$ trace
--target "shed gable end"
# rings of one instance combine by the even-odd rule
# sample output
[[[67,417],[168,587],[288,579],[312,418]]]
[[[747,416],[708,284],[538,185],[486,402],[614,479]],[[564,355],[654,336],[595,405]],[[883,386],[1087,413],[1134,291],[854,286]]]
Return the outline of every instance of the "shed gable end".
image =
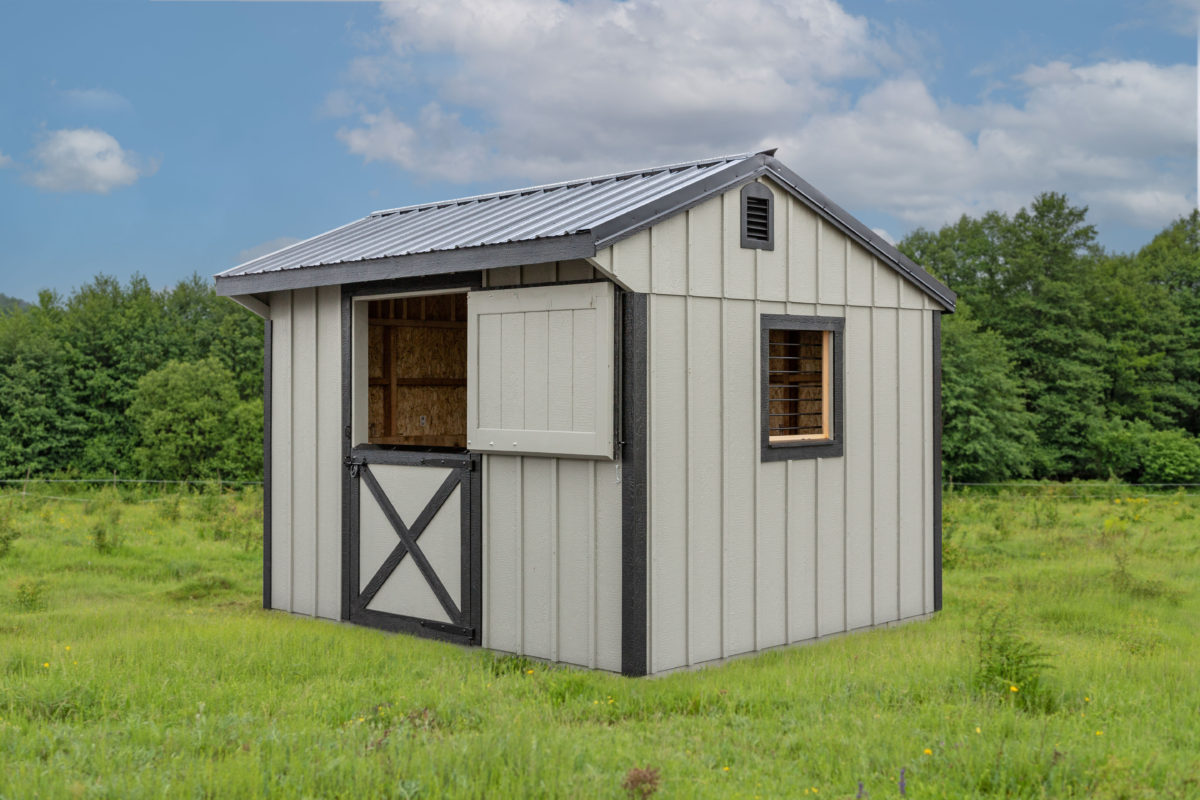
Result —
[[[764,187],[754,196],[772,195],[772,249],[745,248],[744,187],[731,189],[601,250],[588,262],[629,290],[659,294],[837,305],[944,310],[925,291],[769,177],[761,177],[752,184]]]

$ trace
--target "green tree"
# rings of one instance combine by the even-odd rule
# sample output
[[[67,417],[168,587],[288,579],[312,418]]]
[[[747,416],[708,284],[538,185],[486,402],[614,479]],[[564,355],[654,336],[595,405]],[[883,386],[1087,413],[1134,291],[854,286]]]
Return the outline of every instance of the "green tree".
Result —
[[[252,427],[239,420],[239,412],[252,413],[254,409],[243,409],[238,402],[233,376],[214,357],[194,362],[173,361],[139,378],[128,412],[129,419],[137,426],[139,443],[132,456],[142,476],[172,480],[232,477],[228,469],[248,467],[244,441]],[[261,444],[261,412],[259,408],[258,439]]]
[[[1008,479],[1029,474],[1037,442],[1033,426],[1033,415],[1027,410],[1021,385],[1013,371],[1012,358],[1000,334],[980,328],[965,301],[960,298],[957,312],[944,318],[942,330],[942,361],[943,475],[945,479],[967,482]]]

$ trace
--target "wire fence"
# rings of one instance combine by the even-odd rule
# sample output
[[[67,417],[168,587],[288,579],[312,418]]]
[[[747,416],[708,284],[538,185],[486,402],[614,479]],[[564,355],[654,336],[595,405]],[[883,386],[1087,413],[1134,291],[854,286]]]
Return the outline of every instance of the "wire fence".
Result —
[[[29,476],[25,478],[0,479],[0,498],[87,503],[95,498],[94,487],[111,487],[119,493],[123,502],[146,503],[159,503],[183,491],[191,492],[193,487],[201,487],[201,491],[221,493],[228,489],[241,490],[250,487],[263,487],[263,481],[214,479],[170,480],[108,477],[64,478],[42,478]],[[77,490],[85,496],[73,496],[53,492],[56,486],[59,492]]]
[[[1013,482],[948,482],[943,484],[943,494],[989,494],[1020,497],[1041,496],[1049,498],[1083,499],[1138,497],[1175,496],[1200,497],[1200,483],[1125,483],[1114,481],[1085,481],[1055,482],[1017,481]]]

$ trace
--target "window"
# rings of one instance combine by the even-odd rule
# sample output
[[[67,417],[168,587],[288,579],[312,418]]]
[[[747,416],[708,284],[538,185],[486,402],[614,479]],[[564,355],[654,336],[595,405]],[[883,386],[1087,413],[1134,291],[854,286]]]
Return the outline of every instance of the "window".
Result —
[[[741,248],[773,250],[773,194],[766,186],[760,183],[753,182],[744,186],[741,191]]]
[[[367,300],[367,441],[372,444],[462,449],[466,447],[467,388],[467,293],[459,292]]]
[[[842,395],[844,322],[843,318],[783,315],[761,315],[761,329],[762,461],[842,456]]]

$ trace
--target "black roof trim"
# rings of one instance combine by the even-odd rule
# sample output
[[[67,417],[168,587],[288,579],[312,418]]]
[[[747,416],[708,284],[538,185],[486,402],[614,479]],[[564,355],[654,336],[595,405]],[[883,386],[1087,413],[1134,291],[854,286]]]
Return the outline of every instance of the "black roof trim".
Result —
[[[414,254],[257,273],[216,277],[216,294],[225,296],[436,275],[534,263],[589,258],[595,255],[596,249],[591,234],[575,234],[534,240]]]

